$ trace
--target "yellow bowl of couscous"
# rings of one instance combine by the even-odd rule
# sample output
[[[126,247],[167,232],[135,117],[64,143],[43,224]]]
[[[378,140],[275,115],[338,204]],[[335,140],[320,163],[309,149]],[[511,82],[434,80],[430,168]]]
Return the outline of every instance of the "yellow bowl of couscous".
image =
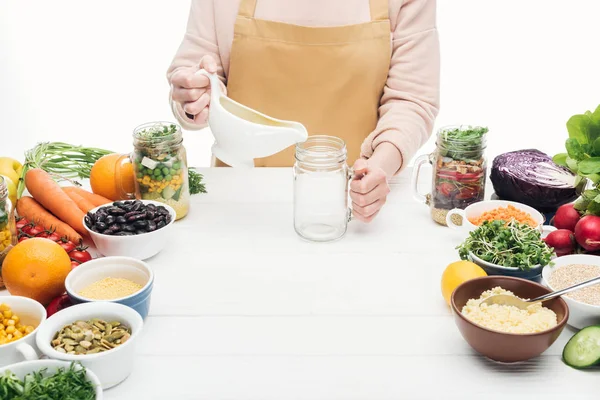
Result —
[[[99,301],[107,301],[114,302],[128,306],[134,309],[145,319],[148,315],[154,279],[153,271],[147,263],[130,257],[115,257],[98,258],[82,264],[71,271],[65,281],[66,291],[74,304]]]
[[[455,322],[460,332],[469,345],[479,353],[493,360],[503,362],[515,362],[527,360],[538,356],[548,349],[561,333],[569,317],[569,310],[565,301],[559,298],[544,302],[542,306],[533,307],[529,312],[520,313],[502,309],[502,307],[494,307],[484,310],[478,308],[482,299],[490,295],[507,291],[523,299],[534,298],[550,292],[548,288],[531,281],[519,278],[504,276],[488,276],[467,281],[456,288],[451,297],[451,305]]]

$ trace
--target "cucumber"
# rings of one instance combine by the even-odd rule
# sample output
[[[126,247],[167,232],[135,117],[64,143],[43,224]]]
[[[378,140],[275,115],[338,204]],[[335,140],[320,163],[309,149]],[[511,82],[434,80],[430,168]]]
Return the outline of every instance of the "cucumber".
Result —
[[[175,194],[176,192],[169,186],[168,186],[164,188],[162,193],[162,197],[167,200],[172,198]]]
[[[584,328],[573,336],[566,345],[563,351],[563,359],[566,364],[574,368],[580,369],[592,366],[598,364],[600,361],[600,325],[595,325]]]

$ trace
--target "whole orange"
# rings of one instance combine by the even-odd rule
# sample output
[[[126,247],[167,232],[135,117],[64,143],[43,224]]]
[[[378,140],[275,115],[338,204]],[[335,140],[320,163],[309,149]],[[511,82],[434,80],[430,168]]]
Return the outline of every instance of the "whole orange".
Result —
[[[2,265],[2,276],[5,284],[10,294],[28,297],[46,305],[54,298],[65,292],[65,280],[71,269],[71,262],[69,256],[63,248],[52,240],[41,238],[32,238],[18,243],[6,256]]]
[[[121,200],[126,198],[125,193],[134,193],[135,189],[135,179],[133,165],[130,163],[121,163],[120,159],[123,155],[114,153],[104,156],[97,160],[93,166],[90,173],[90,182],[93,193],[103,196],[111,200]],[[122,190],[119,190],[116,173],[118,168]]]

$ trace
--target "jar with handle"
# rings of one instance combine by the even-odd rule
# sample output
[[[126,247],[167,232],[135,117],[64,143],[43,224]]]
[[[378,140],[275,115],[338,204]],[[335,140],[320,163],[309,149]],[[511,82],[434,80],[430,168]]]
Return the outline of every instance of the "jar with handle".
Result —
[[[412,187],[413,195],[417,201],[427,204],[430,208],[432,219],[442,225],[447,225],[447,216],[450,209],[463,209],[471,204],[484,200],[487,162],[485,155],[487,128],[467,126],[451,126],[442,128],[437,132],[436,150],[430,154],[418,157],[415,161],[412,178]],[[430,193],[426,195],[419,192],[419,179],[422,166],[428,163],[432,166],[432,185]],[[462,215],[455,211],[451,216],[454,225],[462,225]]]
[[[187,160],[186,151],[182,143],[183,141],[181,129],[177,124],[160,121],[143,124],[135,128],[133,135],[134,151],[130,154],[121,156],[117,161],[117,165],[115,169],[115,179],[121,198],[137,199],[158,201],[169,205],[175,209],[177,220],[186,216],[189,210],[190,200]],[[130,193],[123,186],[121,172],[123,164],[133,163],[135,179],[135,193]]]
[[[15,216],[14,214],[15,208],[8,197],[8,188],[4,177],[0,175],[0,265],[8,253],[17,242],[17,235],[15,221]],[[4,287],[3,282],[0,275],[0,289]]]
[[[295,155],[296,161],[294,167],[294,228],[298,235],[307,240],[318,242],[325,242],[339,239],[345,235],[348,224],[352,218],[351,202],[349,198],[349,183],[354,177],[353,169],[347,166],[347,151],[344,141],[336,137],[323,135],[315,135],[310,137],[304,142],[296,145]]]

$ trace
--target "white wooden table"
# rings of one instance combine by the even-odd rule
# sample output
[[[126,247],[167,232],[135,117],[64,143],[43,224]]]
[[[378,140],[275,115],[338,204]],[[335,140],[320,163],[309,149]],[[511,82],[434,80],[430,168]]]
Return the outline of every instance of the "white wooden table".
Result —
[[[440,275],[447,264],[458,259],[454,248],[463,237],[431,220],[426,206],[414,202],[409,191],[409,170],[397,178],[385,209],[370,226],[353,221],[345,238],[332,244],[315,244],[301,241],[292,226],[292,178],[290,169],[203,169],[208,194],[194,196],[190,215],[176,224],[169,247],[149,261],[156,274],[151,310],[138,346],[134,372],[124,383],[105,392],[106,400],[159,399],[447,399],[529,399],[535,396],[547,399],[597,399],[599,371],[581,372],[564,366],[559,355],[573,331],[568,327],[554,345],[539,358],[514,365],[497,364],[476,354],[463,340],[440,293]]]

